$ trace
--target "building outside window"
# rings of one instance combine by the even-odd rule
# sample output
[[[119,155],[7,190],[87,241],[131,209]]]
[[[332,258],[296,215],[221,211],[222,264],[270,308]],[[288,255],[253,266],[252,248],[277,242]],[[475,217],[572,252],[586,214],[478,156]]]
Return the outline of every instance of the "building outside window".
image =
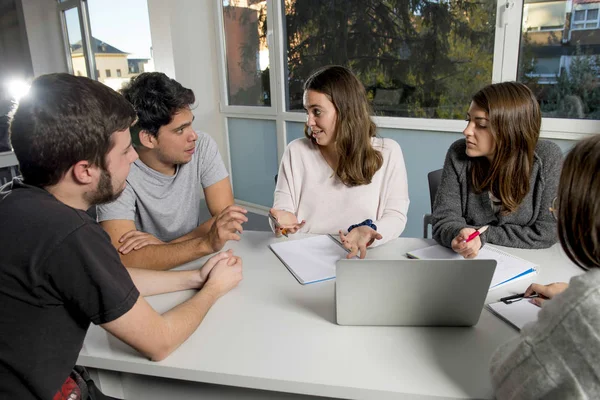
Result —
[[[111,76],[111,71],[110,69],[106,69],[105,72],[107,78],[110,78]]]

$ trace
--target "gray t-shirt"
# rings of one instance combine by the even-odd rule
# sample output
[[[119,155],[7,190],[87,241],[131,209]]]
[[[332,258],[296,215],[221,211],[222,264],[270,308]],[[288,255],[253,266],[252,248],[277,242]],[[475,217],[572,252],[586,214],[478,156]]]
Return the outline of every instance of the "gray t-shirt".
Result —
[[[228,176],[227,172],[214,140],[206,133],[198,132],[198,138],[196,142],[196,150],[190,162],[178,166],[173,176],[164,175],[150,168],[138,159],[132,165],[123,194],[114,202],[103,205],[97,207],[98,222],[109,220],[133,220],[137,230],[149,233],[163,241],[170,241],[189,233],[203,222],[200,218],[200,205],[203,198],[203,189],[220,181]]]

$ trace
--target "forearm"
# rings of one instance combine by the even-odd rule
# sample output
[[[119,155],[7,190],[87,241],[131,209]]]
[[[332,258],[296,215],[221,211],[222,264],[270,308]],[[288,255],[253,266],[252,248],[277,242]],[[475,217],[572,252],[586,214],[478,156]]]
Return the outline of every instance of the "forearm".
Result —
[[[142,296],[147,296],[197,288],[203,286],[200,275],[197,270],[187,271],[159,271],[136,268],[126,268],[134,283]]]
[[[373,244],[373,247],[384,244],[385,243],[400,236],[405,228],[407,220],[407,215],[408,203],[404,212],[397,211],[395,212],[386,212],[379,220],[375,221],[377,227],[377,231],[384,237],[380,240],[376,240]]]
[[[506,224],[499,226],[490,226],[484,235],[484,241],[503,246],[519,248],[541,249],[550,247],[557,242],[556,227],[555,221],[545,221],[543,222],[537,222],[531,226],[523,226],[510,224]]]
[[[187,234],[168,242],[172,244],[176,243],[180,243],[191,239],[203,237],[207,235],[209,231],[215,220],[215,217],[212,217]]]
[[[199,292],[191,299],[166,312],[162,316],[165,323],[163,332],[167,339],[167,345],[165,357],[170,354],[176,349],[197,329],[212,306],[213,306],[219,297],[210,290],[204,289]]]
[[[438,219],[436,219],[434,214],[432,226],[432,236],[435,241],[443,246],[450,248],[452,240],[457,236],[461,229],[472,226],[466,224],[465,218],[459,217],[449,217]]]
[[[212,253],[213,251],[207,240],[203,238],[195,238],[179,243],[171,243],[159,245],[150,245],[121,256],[121,260],[126,267],[156,270],[167,270],[177,266],[199,258]]]

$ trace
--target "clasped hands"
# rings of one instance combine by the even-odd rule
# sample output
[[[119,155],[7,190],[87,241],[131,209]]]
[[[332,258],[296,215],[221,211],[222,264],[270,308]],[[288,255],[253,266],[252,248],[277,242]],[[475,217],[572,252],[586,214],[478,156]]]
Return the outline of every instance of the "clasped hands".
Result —
[[[382,235],[368,226],[357,226],[345,235],[341,229],[339,233],[340,240],[342,244],[349,251],[347,258],[349,259],[359,255],[359,258],[364,259],[366,255],[367,249],[374,241],[382,239]],[[295,233],[305,225],[305,221],[298,222],[296,215],[287,211],[272,209],[270,211],[281,227],[275,227],[275,233],[278,238],[282,235],[281,230],[285,229],[287,234],[291,234]]]

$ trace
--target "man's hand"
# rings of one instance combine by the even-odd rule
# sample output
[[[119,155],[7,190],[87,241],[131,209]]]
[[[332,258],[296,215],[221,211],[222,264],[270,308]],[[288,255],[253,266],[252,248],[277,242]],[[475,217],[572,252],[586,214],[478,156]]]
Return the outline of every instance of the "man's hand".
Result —
[[[210,292],[218,298],[225,294],[238,285],[242,278],[242,258],[233,255],[232,256],[218,260],[209,273],[208,278],[202,290],[206,290]]]
[[[282,234],[282,229],[286,229],[285,230],[287,234],[294,234],[305,225],[305,221],[298,222],[297,216],[290,212],[271,208],[270,212],[277,221],[282,228],[275,227],[275,231],[276,237],[280,237]]]
[[[199,279],[198,283],[197,288],[201,288],[205,284],[208,279],[210,273],[217,263],[222,260],[225,260],[233,256],[233,250],[226,250],[228,251],[218,253],[213,256],[207,260],[204,264],[198,271]]]
[[[457,237],[452,240],[451,245],[452,249],[459,254],[465,258],[472,258],[476,257],[481,247],[481,240],[479,236],[466,243],[466,241],[469,236],[477,230],[470,228],[463,228],[459,233]]]
[[[118,249],[119,252],[124,255],[134,250],[138,250],[146,246],[150,245],[165,244],[162,241],[150,234],[136,230],[131,230],[122,235],[120,239],[119,238],[119,243],[122,243]]]
[[[213,251],[220,251],[228,240],[233,240],[238,241],[241,239],[239,234],[243,233],[242,223],[249,221],[246,216],[247,210],[237,205],[231,205],[224,209],[215,219],[207,235],[208,242]]]
[[[360,253],[360,258],[364,259],[366,255],[367,249],[376,239],[381,240],[383,236],[369,226],[359,226],[352,229],[346,236],[341,230],[339,231],[340,239],[345,248],[350,251],[347,257],[349,259],[354,257]]]
[[[532,303],[542,308],[543,303],[547,300],[551,299],[555,296],[561,293],[569,287],[568,283],[562,282],[558,282],[547,285],[533,284],[528,287],[525,293],[524,297],[528,297],[532,295],[537,293],[539,297],[531,299],[530,300]]]

